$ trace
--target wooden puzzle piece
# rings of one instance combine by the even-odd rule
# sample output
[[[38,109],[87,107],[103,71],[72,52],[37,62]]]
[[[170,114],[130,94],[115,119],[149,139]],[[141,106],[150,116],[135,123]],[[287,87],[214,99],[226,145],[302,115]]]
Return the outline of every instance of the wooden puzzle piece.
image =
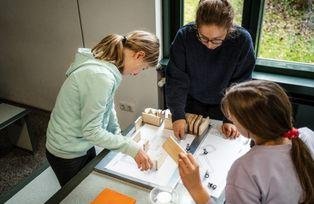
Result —
[[[185,116],[187,124],[187,132],[194,135],[198,136],[203,134],[206,130],[208,127],[210,123],[210,121],[209,117],[205,118],[204,119],[202,115],[199,115],[190,113],[186,113]]]
[[[163,144],[162,146],[163,148],[176,163],[178,163],[179,155],[179,153],[184,152],[186,151],[170,136]]]
[[[150,108],[146,108],[144,111],[145,113],[153,115],[160,117],[164,117],[164,113],[165,113],[163,110],[159,109]]]
[[[142,113],[142,119],[144,123],[147,123],[152,125],[159,126],[162,124],[162,118],[154,115],[143,112]]]
[[[157,110],[157,114],[156,114],[158,117],[165,118],[165,111],[160,109],[159,109]]]
[[[165,110],[165,111],[164,115],[165,113],[165,118],[167,118],[172,119],[172,115],[169,109]]]
[[[194,124],[193,130],[193,134],[198,135],[198,133],[199,127],[202,121],[203,116],[202,115],[198,115],[198,116]]]
[[[145,108],[144,112],[148,114],[153,114],[152,108]]]
[[[187,126],[187,131],[190,132],[189,129],[190,131],[190,124],[194,116],[194,114],[186,113],[185,115]]]
[[[143,144],[143,149],[146,153],[148,151],[149,147],[149,140],[146,140]]]
[[[135,136],[134,135],[133,139],[137,144],[141,139],[141,133],[139,132],[137,132]]]
[[[198,134],[201,135],[204,133],[204,132],[208,127],[210,123],[209,117],[205,118],[203,118],[202,121],[201,125],[199,127]]]
[[[192,134],[196,134],[194,132],[194,127],[196,122],[199,117],[200,116],[196,114],[186,113],[185,117],[186,116],[187,127],[188,133]]]
[[[173,119],[165,118],[164,121],[164,128],[172,130],[173,129],[172,120]]]
[[[192,119],[189,125],[189,131],[192,135],[193,134],[193,130],[195,122],[198,117],[198,115],[194,114]]]
[[[172,115],[168,109],[164,111],[164,128],[172,130],[173,129],[172,120]]]
[[[142,117],[143,116],[141,116],[137,118],[134,123],[135,125],[135,130],[138,131],[142,125],[143,122]]]

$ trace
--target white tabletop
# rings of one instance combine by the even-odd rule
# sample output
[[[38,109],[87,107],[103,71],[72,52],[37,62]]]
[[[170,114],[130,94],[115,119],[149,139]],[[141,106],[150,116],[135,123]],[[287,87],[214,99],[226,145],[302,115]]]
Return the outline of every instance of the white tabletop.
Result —
[[[135,199],[137,204],[149,204],[150,200],[149,196],[150,190],[141,187],[112,177],[104,174],[94,171],[88,175],[74,190],[65,197],[61,203],[67,204],[76,203],[89,203],[95,199],[101,191],[105,189],[105,188],[109,188],[113,190],[129,196]],[[175,190],[179,196],[179,203],[189,204],[193,204],[194,202],[186,189],[180,181],[179,181],[175,188]],[[224,199],[224,191],[217,200],[212,199],[212,203],[217,204],[223,203]],[[221,121],[215,121],[215,127],[221,123]]]

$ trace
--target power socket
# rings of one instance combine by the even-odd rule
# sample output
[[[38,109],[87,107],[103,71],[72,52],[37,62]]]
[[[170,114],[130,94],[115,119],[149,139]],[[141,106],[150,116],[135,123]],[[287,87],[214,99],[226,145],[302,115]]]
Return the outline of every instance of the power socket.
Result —
[[[135,108],[135,105],[127,102],[121,101],[120,100],[119,105],[120,110],[128,112],[134,112]]]

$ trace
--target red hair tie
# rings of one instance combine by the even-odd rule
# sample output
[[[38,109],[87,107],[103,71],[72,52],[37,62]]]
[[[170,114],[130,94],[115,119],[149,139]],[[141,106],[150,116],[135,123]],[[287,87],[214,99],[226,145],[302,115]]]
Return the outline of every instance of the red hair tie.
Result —
[[[296,138],[299,136],[299,132],[298,129],[294,128],[292,128],[292,129],[284,133],[283,136],[285,138],[291,139]]]

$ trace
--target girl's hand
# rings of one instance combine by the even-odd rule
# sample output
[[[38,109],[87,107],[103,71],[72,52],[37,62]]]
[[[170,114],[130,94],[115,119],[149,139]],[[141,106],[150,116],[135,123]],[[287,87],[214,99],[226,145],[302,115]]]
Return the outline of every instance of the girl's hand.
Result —
[[[182,181],[188,190],[191,189],[201,186],[201,182],[200,178],[199,167],[198,163],[197,163],[192,155],[193,154],[187,153],[189,154],[181,153],[179,155],[179,170]]]
[[[240,136],[240,134],[235,125],[234,125],[230,123],[223,123],[222,127],[221,125],[221,130],[224,135],[228,138],[231,139],[235,139]]]
[[[178,119],[180,120],[175,120],[177,121],[173,122],[173,127],[174,135],[179,139],[180,139],[184,138],[185,134],[186,126],[186,120],[184,119]]]
[[[138,166],[138,167],[141,171],[145,171],[151,169],[153,167],[153,163],[149,157],[146,153],[146,152],[141,149],[140,149],[136,155],[134,159]]]
[[[190,193],[194,200],[197,204],[206,204],[209,202],[210,196],[206,190],[203,186],[200,177],[199,166],[197,162],[195,160],[192,154],[188,153],[188,154],[184,153],[180,153],[179,156],[179,171],[181,179],[184,185]]]

